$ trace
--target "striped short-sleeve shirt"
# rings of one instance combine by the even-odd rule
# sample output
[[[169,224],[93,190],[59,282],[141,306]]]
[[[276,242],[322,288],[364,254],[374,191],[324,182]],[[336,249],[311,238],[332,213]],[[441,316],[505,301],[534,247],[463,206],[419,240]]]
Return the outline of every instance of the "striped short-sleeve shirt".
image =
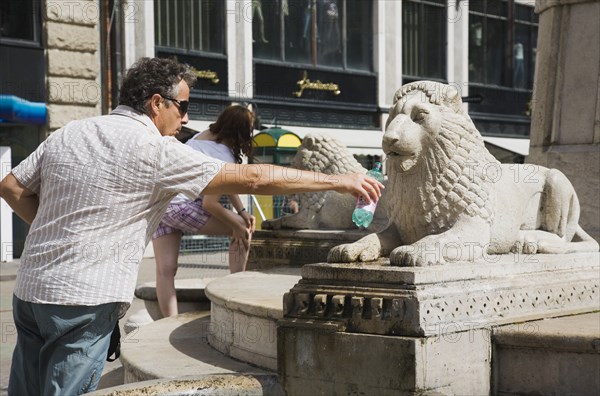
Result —
[[[39,208],[26,240],[15,288],[15,295],[23,301],[64,305],[95,305],[112,302],[128,302],[132,301],[140,259],[168,204],[180,192],[192,199],[196,198],[225,163],[198,152],[170,137],[162,137],[150,118],[125,106],[120,106],[109,115],[74,121],[54,133],[41,144],[37,150],[11,171],[26,188],[39,195]]]

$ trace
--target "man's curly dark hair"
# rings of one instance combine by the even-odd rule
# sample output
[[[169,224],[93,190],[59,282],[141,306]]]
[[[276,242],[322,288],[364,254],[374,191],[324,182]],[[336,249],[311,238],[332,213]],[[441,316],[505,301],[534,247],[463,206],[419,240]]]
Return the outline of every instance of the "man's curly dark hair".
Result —
[[[119,105],[126,105],[142,113],[147,113],[146,102],[148,98],[157,93],[164,97],[177,97],[177,86],[183,79],[191,89],[197,78],[193,72],[189,65],[177,63],[175,60],[160,58],[150,58],[146,57],[137,60],[127,72],[123,80],[121,87],[119,101]]]

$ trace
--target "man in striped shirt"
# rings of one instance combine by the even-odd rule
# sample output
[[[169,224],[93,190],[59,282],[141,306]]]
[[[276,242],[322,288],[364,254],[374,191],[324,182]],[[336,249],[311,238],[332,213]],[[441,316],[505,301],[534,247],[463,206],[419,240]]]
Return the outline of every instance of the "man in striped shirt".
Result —
[[[18,333],[9,382],[9,395],[65,395],[86,393],[96,388],[103,369],[112,330],[131,302],[142,255],[168,204],[175,195],[182,192],[192,199],[202,194],[236,194],[243,193],[276,194],[331,190],[378,199],[382,186],[373,179],[359,174],[333,176],[266,165],[226,164],[195,151],[173,138],[187,121],[190,89],[196,79],[189,67],[166,59],[142,58],[130,69],[124,79],[118,107],[108,115],[71,122],[51,135],[0,183],[0,194],[18,215],[31,225],[22,256],[13,297],[13,314]]]

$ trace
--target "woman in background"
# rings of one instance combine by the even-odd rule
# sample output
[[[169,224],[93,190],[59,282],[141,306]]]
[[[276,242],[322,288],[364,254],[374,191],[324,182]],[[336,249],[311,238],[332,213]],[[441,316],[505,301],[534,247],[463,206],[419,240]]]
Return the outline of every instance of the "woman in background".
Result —
[[[245,271],[252,234],[255,229],[255,218],[246,211],[238,195],[228,196],[235,213],[221,205],[219,195],[202,196],[192,201],[181,195],[173,199],[169,205],[158,228],[152,237],[155,256],[157,277],[156,286],[157,297],[163,317],[178,315],[177,301],[175,291],[174,280],[177,270],[180,242],[184,232],[205,235],[227,235],[231,237],[229,252],[229,267],[231,273]],[[211,124],[208,129],[195,135],[185,143],[190,147],[212,157],[231,163],[241,163],[243,155],[250,157],[252,153],[252,136],[254,120],[254,114],[244,106],[232,105],[222,112],[215,123]]]

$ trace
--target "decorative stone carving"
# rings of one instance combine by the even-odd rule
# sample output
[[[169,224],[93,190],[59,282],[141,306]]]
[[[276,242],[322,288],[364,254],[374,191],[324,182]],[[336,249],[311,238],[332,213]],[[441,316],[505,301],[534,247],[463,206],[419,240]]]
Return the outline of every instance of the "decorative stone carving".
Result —
[[[285,266],[298,267],[306,264],[326,261],[329,251],[335,246],[346,243],[354,242],[365,236],[368,232],[357,230],[279,230],[275,231],[267,230],[258,230],[254,233],[248,259],[247,270],[266,270],[274,267]]]
[[[299,211],[294,214],[271,220],[263,221],[262,225],[263,229],[298,229],[357,230],[356,226],[352,223],[351,216],[356,203],[356,198],[347,194],[341,194],[334,191],[299,194]],[[293,168],[325,173],[330,175],[349,173],[366,173],[366,169],[362,167],[344,145],[334,138],[328,136],[314,135],[306,135],[292,163]],[[368,229],[372,231],[381,227],[382,215],[377,210],[375,214],[376,219]]]
[[[598,244],[578,225],[580,208],[577,196],[570,182],[560,171],[530,164],[500,164],[486,149],[481,136],[463,108],[459,93],[452,86],[430,81],[421,81],[405,85],[396,92],[383,140],[388,180],[384,202],[391,221],[386,229],[376,234],[371,234],[354,243],[337,246],[329,252],[328,262],[370,261],[389,255],[391,266],[420,266],[462,261],[475,261],[488,255],[512,252],[531,254],[545,253],[597,252]]]
[[[429,336],[542,318],[595,311],[600,303],[599,253],[577,253],[568,255],[516,254],[499,255],[484,264],[464,262],[454,265],[451,272],[445,266],[413,267],[391,267],[383,260],[377,264],[307,264],[302,269],[302,279],[284,297],[284,318],[313,322],[320,321],[335,323],[344,331],[355,333],[413,336]]]

